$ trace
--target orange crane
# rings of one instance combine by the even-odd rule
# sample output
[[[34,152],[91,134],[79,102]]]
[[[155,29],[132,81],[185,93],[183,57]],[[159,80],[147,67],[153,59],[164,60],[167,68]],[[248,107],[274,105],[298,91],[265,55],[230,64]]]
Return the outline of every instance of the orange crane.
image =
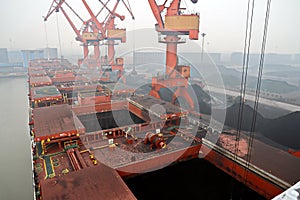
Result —
[[[158,5],[155,0],[148,0],[150,6],[157,22],[156,27],[156,31],[162,34],[164,38],[158,42],[166,43],[166,70],[164,76],[158,76],[152,78],[152,88],[149,94],[157,98],[160,98],[159,91],[163,88],[175,88],[175,91],[172,97],[173,104],[179,97],[183,97],[189,105],[190,109],[194,109],[194,103],[187,91],[188,83],[188,79],[190,76],[190,66],[178,65],[177,50],[177,45],[185,42],[178,36],[183,35],[189,35],[189,39],[196,40],[198,39],[199,29],[199,14],[182,14],[183,8],[180,8],[181,0],[166,0],[162,5]],[[163,21],[162,12],[166,9],[166,14]],[[170,2],[169,7],[166,7],[166,2]],[[194,3],[197,3],[197,0],[190,0]]]
[[[123,15],[119,15],[116,11],[117,8],[121,0],[117,0],[112,10],[108,8],[107,4],[112,0],[108,0],[106,1],[108,2],[104,3],[100,0],[98,1],[103,5],[102,9],[106,8],[105,9],[109,12],[108,13],[102,22],[99,22],[96,17],[91,10],[89,10],[90,16],[91,14],[91,18],[97,21],[96,26],[98,28],[103,30],[104,44],[108,45],[107,51],[107,55],[103,56],[101,59],[102,67],[105,68],[104,72],[108,82],[109,80],[109,72],[112,71],[117,71],[118,73],[117,78],[119,79],[123,76],[124,69],[123,64],[124,66],[123,58],[116,58],[115,60],[115,50],[114,45],[116,45],[115,41],[119,40],[123,43],[127,42],[126,41],[126,28],[122,29],[116,28],[115,23],[115,18],[118,18],[123,21],[126,17]],[[134,20],[134,16],[131,9],[129,3],[128,5],[122,0],[122,2],[125,7]],[[125,79],[123,79],[123,82],[125,82]],[[99,12],[97,15],[101,14]]]
[[[92,68],[95,67],[108,66],[110,71],[114,71],[115,70],[119,71],[119,79],[122,75],[124,70],[123,65],[123,58],[116,58],[116,64],[114,60],[115,50],[114,51],[115,40],[120,40],[122,43],[126,41],[126,29],[117,29],[114,24],[116,16],[117,17],[122,20],[125,20],[125,16],[115,13],[120,1],[122,1],[134,20],[134,17],[129,4],[127,5],[123,0],[117,0],[112,10],[107,6],[111,0],[107,0],[104,4],[101,0],[98,1],[102,4],[102,7],[98,13],[94,14],[90,7],[85,0],[81,0],[83,4],[90,15],[90,19],[86,21],[83,20],[65,0],[53,0],[50,8],[44,20],[45,22],[53,12],[58,12],[60,9],[64,15],[69,23],[76,34],[76,40],[82,42],[84,55],[84,58],[79,60],[79,66],[83,63],[87,64],[87,66]],[[78,29],[72,21],[62,6],[64,3],[80,20],[83,24],[83,27]],[[103,56],[100,60],[100,50],[99,46],[101,41],[107,41],[108,48],[108,58],[104,60],[107,56]],[[107,10],[109,13],[102,22],[99,22],[98,18],[103,10]],[[94,46],[94,54],[93,58],[88,58],[89,52],[88,47],[92,45]],[[109,78],[103,78],[104,82],[109,80]]]
[[[76,40],[82,42],[84,58],[79,60],[79,65],[81,65],[85,60],[88,67],[95,67],[100,66],[100,52],[99,43],[102,38],[100,37],[102,36],[96,28],[95,25],[96,21],[92,19],[85,21],[80,17],[78,13],[76,13],[74,9],[64,0],[53,0],[53,1],[49,9],[47,14],[44,18],[44,22],[45,20],[46,22],[53,12],[60,12],[61,10],[68,22],[71,26],[76,35]],[[62,6],[64,3],[79,19],[82,23],[82,26],[79,28],[77,28],[65,10]],[[87,56],[89,55],[89,51],[88,47],[90,46],[93,45],[94,47],[94,55],[91,59]]]

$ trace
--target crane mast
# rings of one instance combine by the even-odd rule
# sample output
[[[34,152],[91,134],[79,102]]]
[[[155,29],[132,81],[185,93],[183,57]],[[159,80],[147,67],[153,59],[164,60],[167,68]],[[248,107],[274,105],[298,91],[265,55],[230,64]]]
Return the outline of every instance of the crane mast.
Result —
[[[118,18],[123,21],[126,17],[117,13],[116,10],[120,2],[122,2],[133,19],[134,19],[134,16],[131,10],[129,5],[128,5],[122,0],[117,0],[112,10],[111,10],[106,6],[107,5],[100,0],[99,1],[102,5],[109,13],[101,24],[103,24],[104,29],[106,32],[104,45],[105,43],[108,47],[107,50],[107,54],[102,60],[103,65],[105,65],[107,71],[117,71],[117,77],[118,79],[122,78],[123,82],[125,82],[125,80],[123,76],[124,68],[123,66],[124,64],[123,58],[115,58],[115,50],[114,46],[116,45],[115,41],[121,41],[121,43],[125,43],[126,41],[126,28],[122,29],[116,28],[115,23],[115,19]],[[106,73],[106,77],[109,77],[109,73],[107,72]],[[109,2],[110,0],[106,1]]]
[[[179,97],[183,97],[189,105],[190,109],[194,109],[194,103],[187,91],[188,83],[188,79],[190,76],[190,66],[178,65],[177,49],[177,45],[185,42],[178,36],[183,35],[188,35],[190,39],[194,40],[198,40],[199,28],[199,14],[182,14],[181,10],[184,10],[180,6],[181,0],[171,0],[173,1],[166,0],[162,5],[158,5],[155,0],[148,0],[150,6],[157,23],[155,26],[157,32],[161,33],[164,37],[158,42],[166,44],[166,63],[165,76],[152,77],[152,89],[149,94],[157,98],[160,98],[159,92],[161,88],[171,87],[175,87],[176,89],[172,97],[173,104]],[[163,21],[162,12],[166,9],[166,14]],[[170,2],[169,7],[165,7],[167,2]],[[193,4],[197,2],[196,0],[192,0]]]

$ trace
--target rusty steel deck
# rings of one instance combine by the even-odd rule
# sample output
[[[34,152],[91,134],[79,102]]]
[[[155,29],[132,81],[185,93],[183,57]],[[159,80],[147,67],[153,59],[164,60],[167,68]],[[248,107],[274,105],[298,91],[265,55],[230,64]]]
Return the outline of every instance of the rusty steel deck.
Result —
[[[299,171],[300,159],[286,152],[271,146],[257,139],[253,140],[250,162],[246,162],[250,155],[248,151],[249,145],[248,135],[242,132],[238,142],[239,149],[235,152],[236,134],[233,130],[229,135],[226,129],[223,133],[216,133],[209,128],[209,121],[200,118],[200,114],[188,112],[170,103],[148,96],[136,96],[131,90],[127,93],[123,87],[115,87],[111,85],[98,87],[105,90],[109,87],[114,93],[111,101],[87,105],[75,105],[78,96],[71,96],[71,101],[67,101],[70,105],[65,104],[38,108],[33,108],[33,124],[31,128],[36,144],[34,148],[34,161],[37,183],[42,195],[42,199],[136,199],[121,178],[158,169],[173,163],[195,158],[202,157],[233,177],[267,198],[272,198],[299,180]],[[39,97],[36,91],[47,91],[53,83],[50,78],[54,76],[60,65],[55,64],[55,68],[51,70],[51,63],[39,61],[31,66],[36,66],[29,70],[29,83],[32,90],[31,97],[36,98],[40,97],[47,98],[47,94],[42,93]],[[72,78],[66,83],[57,85],[60,95],[77,87],[81,91],[97,88],[98,84],[90,82],[85,86],[77,86]],[[166,148],[156,149],[145,140],[149,132],[161,134],[165,141]],[[108,120],[105,126],[98,129],[87,127],[99,124],[104,120]],[[109,112],[122,113],[117,115],[118,119],[112,119]],[[119,127],[115,121],[127,122],[130,118],[134,123],[122,123]],[[211,142],[210,138],[218,137],[216,142]],[[112,126],[108,126],[109,123],[116,123]],[[48,76],[44,76],[44,70]],[[182,122],[183,126],[177,126]]]
[[[57,177],[43,181],[41,184],[41,193],[43,197],[43,200],[52,200],[54,199],[59,200],[70,199],[74,200],[93,199],[99,199],[131,200],[135,200],[136,198],[125,183],[117,172],[117,171],[104,165],[98,165],[98,166],[86,168],[75,172],[71,172],[63,176]]]
[[[47,86],[35,87],[31,88],[31,92],[30,93],[31,100],[35,101],[42,100],[57,100],[62,98],[62,94],[60,92],[57,88],[56,86],[50,85],[51,86]]]
[[[29,84],[33,87],[39,86],[50,85],[52,84],[52,80],[48,77],[50,76],[32,76],[34,77],[29,77]]]
[[[69,136],[79,134],[86,132],[84,127],[78,118],[71,109],[69,105],[63,104],[64,105],[59,105],[48,107],[37,108],[33,110],[34,122],[34,128],[35,140],[38,141],[44,140],[49,138],[51,139]]]

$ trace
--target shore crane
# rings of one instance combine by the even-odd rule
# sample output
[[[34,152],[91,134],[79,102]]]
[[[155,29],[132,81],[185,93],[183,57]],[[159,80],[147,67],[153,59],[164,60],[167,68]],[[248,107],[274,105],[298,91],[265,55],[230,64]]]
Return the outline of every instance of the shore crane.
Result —
[[[114,71],[118,72],[117,78],[119,79],[122,77],[124,70],[124,66],[123,68],[124,63],[123,58],[115,58],[115,50],[114,45],[116,45],[115,41],[121,41],[121,43],[126,43],[126,28],[119,29],[121,28],[116,28],[115,22],[115,18],[119,18],[122,22],[126,17],[117,13],[116,10],[119,5],[120,1],[121,1],[133,19],[135,18],[129,4],[129,1],[127,5],[123,0],[116,0],[115,5],[114,3],[113,9],[109,9],[107,5],[111,0],[107,0],[107,2],[99,1],[102,5],[101,9],[96,16],[88,6],[85,0],[82,0],[91,17],[91,20],[95,20],[97,29],[102,30],[102,37],[101,41],[108,46],[107,51],[105,56],[101,56],[101,63],[103,70],[102,79],[108,82],[110,81],[110,77],[109,72]],[[108,12],[103,21],[98,22],[100,21],[96,18],[98,17],[102,10],[107,10]],[[125,79],[122,80],[125,82]]]
[[[97,31],[95,29],[95,25],[94,25],[96,22],[92,20],[83,20],[78,13],[76,13],[74,9],[64,0],[53,0],[53,1],[49,9],[47,14],[44,18],[44,21],[47,21],[50,16],[55,12],[57,12],[61,11],[65,17],[72,28],[76,35],[75,40],[81,42],[83,47],[83,59],[79,59],[78,64],[81,65],[84,61],[88,61],[87,63],[88,67],[95,67],[100,65],[100,61],[99,58],[100,54],[99,43],[101,38]],[[65,10],[63,6],[63,5],[67,6],[78,18],[82,23],[80,27],[78,29],[71,19]],[[93,58],[89,58],[89,46],[90,46],[93,45],[94,47],[94,54]]]
[[[157,4],[156,0],[148,0],[150,6],[157,23],[155,26],[157,32],[164,36],[159,42],[166,44],[166,64],[165,75],[154,77],[152,79],[152,88],[149,94],[157,98],[160,98],[159,91],[163,88],[175,88],[175,91],[172,97],[172,103],[174,103],[179,97],[183,97],[187,102],[191,110],[194,108],[194,104],[193,100],[188,93],[187,89],[188,85],[188,79],[190,76],[190,66],[182,65],[178,65],[177,49],[177,45],[186,41],[181,40],[180,35],[188,35],[190,40],[198,40],[199,30],[199,14],[182,14],[183,8],[180,8],[181,0],[167,0],[161,5]],[[163,21],[162,11],[167,11],[165,16]],[[165,7],[167,2],[170,2],[169,7]],[[197,3],[197,0],[190,0],[194,3]]]
[[[104,67],[109,71],[118,71],[118,79],[122,76],[124,70],[123,65],[123,58],[114,58],[115,54],[114,44],[115,46],[115,40],[119,40],[123,43],[126,42],[126,29],[120,29],[116,28],[115,23],[115,18],[119,18],[120,20],[124,20],[125,16],[117,13],[116,10],[120,2],[121,1],[132,17],[134,19],[129,3],[127,4],[122,0],[116,0],[113,9],[108,8],[108,4],[113,0],[108,0],[105,2],[99,0],[102,6],[99,12],[96,15],[85,0],[81,0],[84,6],[88,12],[91,18],[85,21],[79,15],[65,0],[53,0],[50,8],[47,14],[44,18],[44,21],[48,21],[47,20],[53,12],[58,12],[60,9],[71,26],[76,35],[76,40],[82,42],[84,58],[79,60],[78,65],[86,64],[90,68],[100,67]],[[79,28],[77,28],[63,7],[63,4],[69,8],[80,20],[82,22],[82,26]],[[100,48],[101,42],[108,45],[108,50],[107,55],[103,56],[100,55]],[[98,18],[104,9],[109,12],[108,13],[101,22]],[[89,58],[89,46],[94,46],[94,54],[92,58]],[[105,72],[107,75],[103,82],[109,81],[109,73]]]

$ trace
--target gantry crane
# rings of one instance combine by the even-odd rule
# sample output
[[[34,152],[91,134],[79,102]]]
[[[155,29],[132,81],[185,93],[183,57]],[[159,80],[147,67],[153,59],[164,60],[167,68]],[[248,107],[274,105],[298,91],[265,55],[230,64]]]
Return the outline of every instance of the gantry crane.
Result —
[[[162,40],[159,41],[162,43],[166,43],[166,66],[165,75],[152,78],[152,88],[149,94],[157,98],[160,98],[159,91],[163,88],[175,88],[175,91],[172,97],[173,104],[179,97],[183,97],[186,100],[190,107],[190,109],[194,109],[194,103],[187,90],[188,84],[188,79],[190,76],[190,66],[178,65],[177,50],[177,44],[184,43],[184,41],[178,36],[183,35],[189,35],[189,38],[193,40],[197,40],[199,32],[199,14],[182,14],[180,6],[181,0],[166,0],[162,5],[158,5],[155,0],[148,0],[150,6],[157,22],[156,27],[156,31],[160,33],[164,36]],[[162,12],[166,10],[166,14],[163,21]],[[166,2],[170,2],[169,7],[166,7]],[[194,3],[197,3],[197,0],[190,0]]]

